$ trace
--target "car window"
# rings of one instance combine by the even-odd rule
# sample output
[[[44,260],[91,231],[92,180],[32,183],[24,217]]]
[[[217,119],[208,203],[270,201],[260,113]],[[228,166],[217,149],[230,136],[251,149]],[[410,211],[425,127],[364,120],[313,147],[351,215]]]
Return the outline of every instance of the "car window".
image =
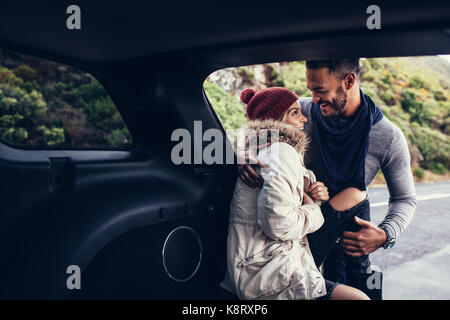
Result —
[[[436,297],[448,296],[448,290],[432,285],[423,278],[426,270],[432,269],[439,282],[446,278],[447,266],[437,262],[448,255],[449,247],[441,245],[448,234],[448,217],[450,164],[450,56],[395,57],[389,58],[361,58],[359,62],[360,76],[360,88],[381,110],[385,124],[377,128],[391,128],[385,131],[385,135],[396,140],[389,143],[378,141],[367,153],[364,179],[370,175],[367,191],[370,208],[370,220],[374,228],[382,223],[398,233],[406,228],[397,238],[385,243],[385,248],[396,244],[387,250],[379,249],[370,253],[370,277],[363,278],[367,286],[358,287],[373,297],[380,299],[381,291],[373,290],[383,288],[383,299],[422,299],[432,295]],[[305,82],[306,65],[304,61],[249,66],[219,70],[210,75],[204,83],[204,91],[223,126],[231,143],[234,137],[229,132],[247,122],[244,103],[240,102],[240,96],[244,89],[252,87],[256,91],[270,87],[279,86],[292,90],[300,97],[312,96]],[[320,100],[324,96],[324,107],[316,109],[327,115],[331,106],[336,110],[343,105],[336,100],[336,91],[329,93],[325,87],[314,92]],[[317,179],[329,187],[325,172],[331,169],[321,165],[319,161],[306,163],[315,174]],[[315,145],[310,149],[320,150],[319,142],[326,144],[334,139],[314,139],[314,129],[304,131]],[[254,105],[276,103],[279,96],[272,94],[252,101]],[[409,155],[397,149],[405,146],[394,125],[402,131],[407,143]],[[240,169],[241,181],[249,181],[249,175]],[[414,188],[409,184],[411,168],[414,180]],[[309,117],[309,125],[317,125],[316,119]],[[333,256],[332,260],[337,265],[344,261]],[[403,279],[420,279],[420,283],[413,281],[403,281]],[[352,122],[335,121],[340,125]],[[374,137],[382,138],[379,130]],[[348,271],[343,268],[336,273]],[[372,166],[377,170],[366,170]],[[340,114],[335,112],[337,121]],[[380,170],[384,165],[385,174]],[[322,166],[323,170],[314,171]],[[346,130],[346,138],[350,136]]]
[[[129,149],[132,144],[131,136],[122,118],[113,102],[103,87],[92,75],[74,67],[0,48],[0,141],[11,146],[21,148],[50,149]]]

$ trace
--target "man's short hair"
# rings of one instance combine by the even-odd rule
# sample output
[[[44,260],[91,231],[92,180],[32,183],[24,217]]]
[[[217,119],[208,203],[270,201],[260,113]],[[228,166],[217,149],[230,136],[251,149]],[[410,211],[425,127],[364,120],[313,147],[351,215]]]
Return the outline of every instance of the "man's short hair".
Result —
[[[346,58],[344,59],[340,59],[320,60],[306,61],[306,67],[309,69],[313,69],[328,68],[330,72],[336,74],[339,78],[350,72],[354,72],[359,78],[360,73],[359,58]]]

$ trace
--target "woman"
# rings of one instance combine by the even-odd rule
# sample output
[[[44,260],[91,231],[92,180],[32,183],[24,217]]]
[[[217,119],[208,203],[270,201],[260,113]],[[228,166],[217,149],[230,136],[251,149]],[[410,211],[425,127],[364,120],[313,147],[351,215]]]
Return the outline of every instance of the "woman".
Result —
[[[260,150],[257,159],[263,165],[259,172],[265,182],[262,189],[251,188],[238,179],[235,188],[230,208],[230,221],[227,244],[227,274],[221,286],[243,299],[369,299],[364,293],[356,289],[326,281],[318,269],[312,256],[306,235],[317,231],[322,225],[324,221],[319,204],[314,202],[305,191],[315,180],[314,174],[303,166],[303,155],[308,141],[301,130],[307,120],[302,114],[295,94],[284,88],[273,87],[256,92],[253,88],[242,91],[241,99],[247,106],[247,117],[251,120],[246,127],[246,141],[247,147],[258,139],[270,142],[270,146]]]

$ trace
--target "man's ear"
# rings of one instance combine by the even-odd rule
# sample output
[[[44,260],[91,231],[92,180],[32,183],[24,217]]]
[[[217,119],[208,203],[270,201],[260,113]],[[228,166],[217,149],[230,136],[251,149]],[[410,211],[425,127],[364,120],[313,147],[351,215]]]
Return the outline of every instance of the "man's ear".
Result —
[[[355,85],[356,81],[356,74],[352,72],[350,72],[345,75],[343,80],[344,82],[344,86],[346,90],[349,90]]]

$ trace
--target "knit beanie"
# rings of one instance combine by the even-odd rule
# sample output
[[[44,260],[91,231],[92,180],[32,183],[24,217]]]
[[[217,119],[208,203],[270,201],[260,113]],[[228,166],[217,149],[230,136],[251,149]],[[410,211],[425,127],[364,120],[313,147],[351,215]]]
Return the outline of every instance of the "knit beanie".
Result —
[[[241,101],[247,105],[246,111],[248,119],[253,120],[263,120],[268,119],[279,120],[287,109],[299,98],[291,91],[285,88],[279,87],[270,87],[256,92],[254,89],[250,88],[243,90],[240,96]]]

